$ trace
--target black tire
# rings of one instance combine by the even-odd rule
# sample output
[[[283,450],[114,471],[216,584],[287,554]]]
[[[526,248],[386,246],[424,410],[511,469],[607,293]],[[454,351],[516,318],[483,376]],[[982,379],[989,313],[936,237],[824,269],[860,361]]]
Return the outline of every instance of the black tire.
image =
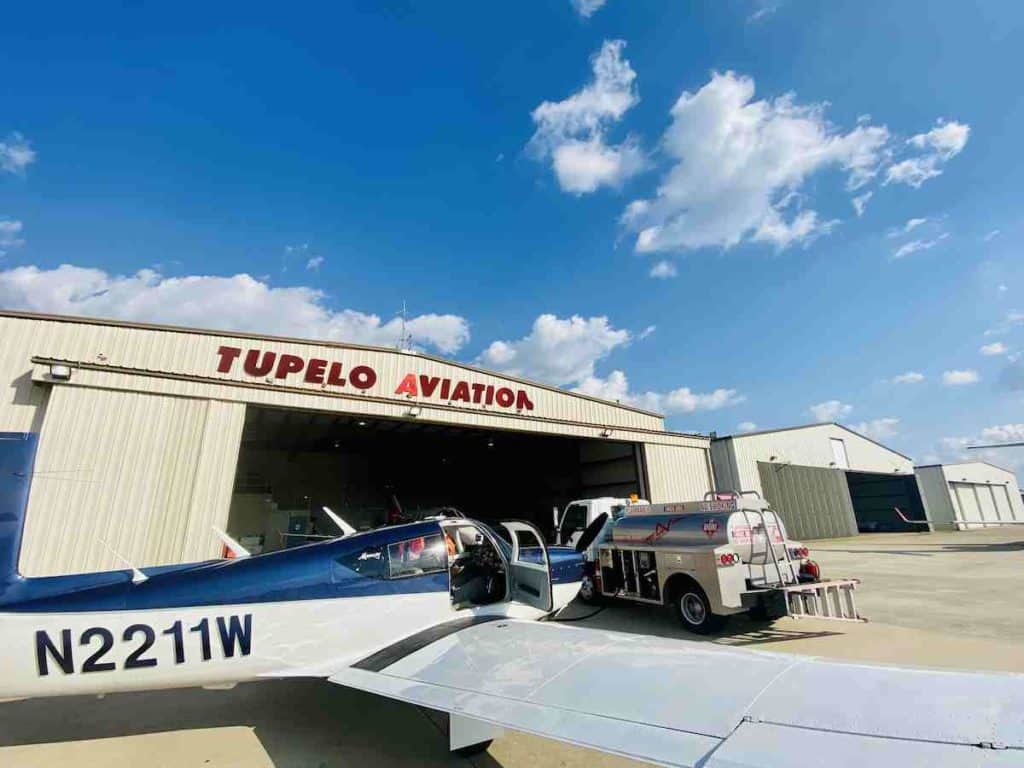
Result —
[[[488,750],[493,741],[494,740],[488,740],[470,745],[454,750],[453,753],[461,757],[471,757],[482,753]]]
[[[710,603],[704,591],[696,582],[686,581],[677,585],[672,592],[672,603],[678,619],[683,627],[689,631],[699,634],[709,634],[717,631],[725,625],[728,617],[715,614],[711,611]]]
[[[582,580],[578,595],[581,601],[589,605],[598,605],[602,603],[603,599],[597,588],[594,578],[590,575],[585,575]]]

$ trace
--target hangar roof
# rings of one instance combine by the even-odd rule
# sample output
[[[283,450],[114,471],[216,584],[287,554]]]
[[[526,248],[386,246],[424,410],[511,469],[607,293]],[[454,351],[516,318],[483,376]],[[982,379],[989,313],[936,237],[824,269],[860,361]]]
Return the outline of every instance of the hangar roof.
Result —
[[[816,423],[739,433],[732,435],[714,436],[712,440],[741,440],[748,437],[800,430],[805,430],[829,426],[836,427],[874,444],[912,462],[912,458],[876,440],[837,422],[820,422]]]

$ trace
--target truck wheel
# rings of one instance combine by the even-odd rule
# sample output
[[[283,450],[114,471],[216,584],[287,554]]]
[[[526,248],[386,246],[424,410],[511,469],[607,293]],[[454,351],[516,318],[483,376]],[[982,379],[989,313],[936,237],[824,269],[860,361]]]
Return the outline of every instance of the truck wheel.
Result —
[[[685,629],[698,634],[708,634],[714,632],[723,627],[728,618],[712,613],[710,603],[703,589],[695,583],[688,581],[675,589],[673,601],[678,618]]]
[[[594,578],[590,575],[585,575],[581,582],[578,594],[582,602],[591,605],[596,605],[602,602],[602,597],[598,591]]]

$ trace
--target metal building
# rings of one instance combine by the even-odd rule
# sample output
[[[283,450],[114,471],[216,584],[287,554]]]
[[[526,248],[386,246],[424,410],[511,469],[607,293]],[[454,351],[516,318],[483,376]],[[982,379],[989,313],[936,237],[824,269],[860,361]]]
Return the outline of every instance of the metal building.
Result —
[[[551,508],[573,498],[637,493],[656,502],[698,498],[714,487],[707,437],[666,431],[660,415],[411,351],[2,311],[0,321],[0,431],[40,433],[20,567],[29,576],[119,567],[114,552],[140,566],[198,560],[221,553],[213,525],[270,550],[325,530],[317,510],[329,505],[356,526],[380,524],[387,514],[452,505],[483,519],[531,518],[549,525]]]
[[[783,513],[789,533],[796,538],[813,539],[856,535],[860,531],[886,531],[915,529],[900,520],[892,510],[896,505],[911,519],[925,520],[925,514],[910,458],[835,422],[747,433],[714,439],[711,448],[716,483],[719,488],[758,492]]]
[[[963,530],[1006,521],[1024,521],[1024,505],[1015,475],[1011,471],[986,462],[976,462],[920,466],[915,469],[929,519],[934,524],[955,524],[956,528]]]

